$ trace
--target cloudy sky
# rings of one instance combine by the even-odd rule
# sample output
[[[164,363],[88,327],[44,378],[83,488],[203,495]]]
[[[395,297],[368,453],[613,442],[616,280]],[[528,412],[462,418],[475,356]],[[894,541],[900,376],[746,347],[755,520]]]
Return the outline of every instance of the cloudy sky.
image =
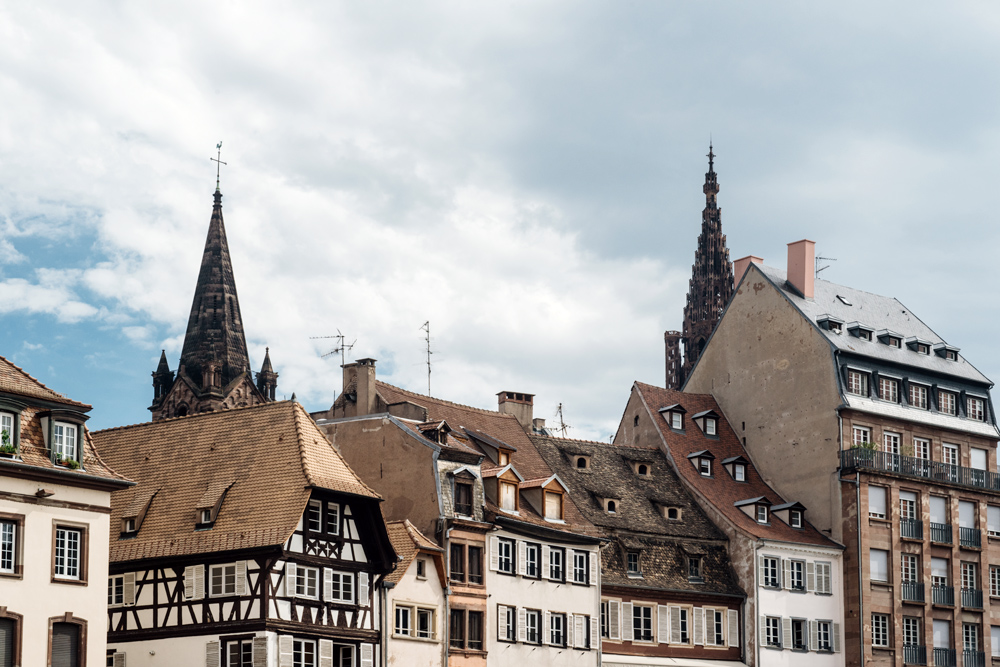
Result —
[[[3,4],[0,16],[0,352],[58,391],[93,404],[92,429],[148,420],[151,374],[162,348],[176,367],[211,210],[215,144],[222,139],[224,211],[253,366],[258,369],[267,345],[280,376],[278,393],[295,394],[310,409],[326,408],[341,388],[339,357],[321,358],[337,341],[309,338],[344,332],[353,358],[376,357],[380,377],[408,389],[427,391],[422,323],[431,321],[434,395],[482,407],[495,406],[497,390],[535,392],[536,415],[552,420],[561,402],[573,437],[607,438],[616,425],[633,380],[663,383],[663,330],[678,327],[699,228],[708,137],[715,141],[723,222],[733,258],[753,253],[783,268],[786,243],[808,236],[831,261],[825,278],[901,299],[991,378],[1000,377],[995,328],[996,185],[1000,179],[1000,6],[986,2],[542,2],[211,2],[132,3],[85,1]]]

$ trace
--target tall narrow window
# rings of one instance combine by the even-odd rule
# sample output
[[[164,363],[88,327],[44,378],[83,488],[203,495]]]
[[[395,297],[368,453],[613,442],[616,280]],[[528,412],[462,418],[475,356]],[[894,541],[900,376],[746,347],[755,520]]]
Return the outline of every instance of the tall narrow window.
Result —
[[[860,426],[852,426],[852,445],[860,447],[871,442],[871,431],[869,428]]]
[[[868,396],[868,374],[858,371],[848,370],[848,392],[855,395],[864,396]]]
[[[981,421],[985,421],[985,415],[984,400],[980,398],[968,397],[967,400],[967,416],[971,419]]]
[[[904,520],[915,520],[917,517],[917,493],[906,491],[900,491],[900,518]]]
[[[461,649],[465,648],[466,626],[466,610],[462,609],[452,609],[450,612],[449,637],[449,643],[451,647]]]
[[[930,460],[930,441],[923,438],[915,438],[913,440],[914,457],[919,459],[926,460]]]
[[[533,543],[527,543],[525,546],[524,556],[525,554],[524,572],[526,577],[538,578],[540,575],[540,545]]]
[[[17,539],[17,532],[18,524],[12,521],[1,520],[0,523],[0,572],[9,573],[14,573],[16,569]]]
[[[938,407],[940,412],[951,415],[957,415],[956,404],[956,396],[954,393],[942,390],[938,390]]]
[[[468,648],[471,650],[483,650],[483,613],[479,611],[468,611]]]
[[[455,482],[455,512],[460,515],[467,516],[472,516],[473,512],[472,501],[472,484],[460,482]]]
[[[883,433],[883,451],[889,454],[898,455],[900,452],[900,444],[901,438],[900,434],[887,431]]]
[[[957,445],[947,444],[943,444],[942,449],[942,460],[944,464],[957,466],[959,463],[959,449]]]
[[[903,617],[903,640],[904,646],[911,646],[913,647],[921,645],[920,639],[921,633],[920,631],[921,619],[916,617]]]
[[[872,645],[876,647],[889,647],[889,619],[888,615],[879,613],[872,613]]]
[[[887,515],[886,509],[887,507],[887,491],[886,487],[871,485],[868,488],[869,504],[869,516],[874,518],[885,519]]]
[[[511,512],[517,511],[517,485],[506,482],[501,482],[500,486],[501,490],[500,498],[501,502],[501,509]]]
[[[474,584],[482,584],[483,580],[482,547],[474,546],[468,546],[468,565],[469,583]]]
[[[879,379],[879,396],[882,400],[897,403],[899,402],[899,384],[898,380],[881,377]]]
[[[466,545],[458,543],[453,543],[450,545],[449,562],[450,580],[463,583],[466,579],[465,554]]]
[[[81,626],[74,623],[57,622],[52,625],[50,650],[51,658],[50,667],[76,667],[81,664],[80,639]]]
[[[911,383],[909,386],[909,403],[911,407],[925,410],[928,409],[928,388],[925,386]]]
[[[918,581],[918,557],[913,554],[904,554],[901,555],[901,580],[905,583],[914,583]]]
[[[544,508],[546,520],[562,520],[563,516],[563,501],[562,494],[546,491],[544,495]]]
[[[53,442],[52,449],[57,459],[68,460],[77,460],[77,426],[73,424],[63,423],[56,422],[53,427]]]
[[[880,549],[870,549],[870,580],[880,582],[889,582],[888,559],[888,552]]]
[[[82,534],[79,529],[57,527],[56,533],[54,574],[56,578],[65,579],[81,579],[80,565],[81,561],[81,550]]]

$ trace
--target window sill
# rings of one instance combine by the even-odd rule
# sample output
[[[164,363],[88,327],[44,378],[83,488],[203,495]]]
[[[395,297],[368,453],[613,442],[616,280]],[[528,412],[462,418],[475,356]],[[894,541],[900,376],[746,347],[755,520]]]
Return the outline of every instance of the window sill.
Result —
[[[23,574],[19,571],[8,572],[0,571],[0,578],[7,579],[11,579],[18,580],[23,579]]]
[[[393,639],[406,640],[425,643],[440,643],[439,639],[435,638],[422,638],[409,635],[400,634],[394,633],[392,636]]]
[[[53,576],[51,579],[51,583],[64,584],[78,586],[87,586],[88,582],[84,579],[73,579],[61,578]]]
[[[889,581],[875,580],[869,580],[872,587],[892,588],[893,584]]]

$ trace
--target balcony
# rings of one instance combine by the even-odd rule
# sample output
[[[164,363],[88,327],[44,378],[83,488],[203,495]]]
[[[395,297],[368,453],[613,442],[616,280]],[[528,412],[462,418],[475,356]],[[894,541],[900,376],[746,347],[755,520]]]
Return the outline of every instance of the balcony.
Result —
[[[919,478],[973,488],[1000,491],[1000,474],[988,471],[941,463],[902,455],[864,449],[841,450],[841,467],[845,470],[866,470],[891,473],[907,477]]]
[[[966,650],[963,653],[963,663],[964,667],[985,667],[985,652]]]
[[[902,538],[908,539],[923,540],[923,524],[922,520],[912,519],[900,519],[900,534]]]
[[[949,524],[941,524],[930,522],[931,542],[942,544],[952,544],[952,526]]]
[[[927,665],[927,652],[925,646],[911,645],[903,645],[903,661],[904,665]]]
[[[923,583],[915,582],[902,582],[902,600],[905,602],[910,602],[925,603],[925,588]]]
[[[949,606],[954,606],[954,588],[951,586],[942,586],[936,585],[932,587],[932,603],[936,605]]]
[[[933,663],[934,667],[956,667],[956,652],[954,649],[938,648],[934,647],[933,652],[934,661]]]
[[[972,589],[962,588],[961,591],[962,608],[979,610],[983,609],[983,591],[980,589]]]
[[[981,548],[981,530],[973,528],[960,527],[960,547],[974,548],[978,549]]]

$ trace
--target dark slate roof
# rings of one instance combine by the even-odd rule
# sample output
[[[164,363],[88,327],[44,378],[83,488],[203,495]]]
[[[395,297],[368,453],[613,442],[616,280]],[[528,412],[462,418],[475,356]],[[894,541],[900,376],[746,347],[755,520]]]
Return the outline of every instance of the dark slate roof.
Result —
[[[602,566],[601,579],[602,585],[640,587],[709,594],[718,593],[733,595],[745,595],[732,568],[727,549],[724,543],[682,541],[653,536],[634,536],[619,540],[602,551]],[[703,584],[688,580],[687,561],[688,556],[702,557]],[[625,562],[627,551],[640,550],[641,577],[628,576]]]

